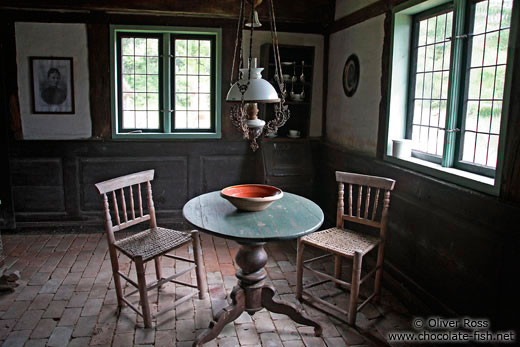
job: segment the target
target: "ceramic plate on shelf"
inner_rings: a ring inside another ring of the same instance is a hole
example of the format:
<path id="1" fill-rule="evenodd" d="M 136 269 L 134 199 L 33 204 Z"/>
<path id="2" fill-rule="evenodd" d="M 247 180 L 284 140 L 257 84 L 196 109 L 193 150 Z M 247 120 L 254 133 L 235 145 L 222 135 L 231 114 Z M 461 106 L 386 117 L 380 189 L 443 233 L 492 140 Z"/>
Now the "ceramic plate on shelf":
<path id="1" fill-rule="evenodd" d="M 294 136 L 289 134 L 288 136 L 287 134 L 287 137 L 295 139 L 302 137 L 299 135 Z"/>

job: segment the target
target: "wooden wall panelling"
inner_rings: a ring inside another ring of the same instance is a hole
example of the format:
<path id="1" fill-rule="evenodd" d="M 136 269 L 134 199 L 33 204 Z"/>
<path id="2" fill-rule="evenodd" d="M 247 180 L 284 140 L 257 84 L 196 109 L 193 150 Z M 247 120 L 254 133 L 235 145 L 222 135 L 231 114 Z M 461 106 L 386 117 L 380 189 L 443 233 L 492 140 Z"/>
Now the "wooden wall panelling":
<path id="1" fill-rule="evenodd" d="M 94 184 L 109 179 L 132 173 L 151 169 L 155 169 L 155 176 L 152 187 L 153 191 L 155 206 L 157 210 L 180 210 L 188 198 L 188 181 L 187 183 L 188 162 L 186 156 L 163 156 L 159 157 L 148 156 L 140 157 L 80 158 L 80 165 L 81 203 L 82 211 L 102 211 L 102 205 L 99 199 L 99 194 L 95 189 Z"/>
<path id="2" fill-rule="evenodd" d="M 50 213 L 65 214 L 65 200 L 63 184 L 63 170 L 61 158 L 27 158 L 25 159 L 16 159 L 12 161 L 11 173 L 13 188 L 14 204 L 16 213 Z"/>
<path id="3" fill-rule="evenodd" d="M 252 155 L 226 155 L 208 156 L 204 155 L 200 157 L 201 175 L 201 184 L 202 189 L 201 193 L 204 193 L 222 189 L 228 186 L 232 185 L 248 183 L 256 183 L 255 164 L 255 157 Z"/>

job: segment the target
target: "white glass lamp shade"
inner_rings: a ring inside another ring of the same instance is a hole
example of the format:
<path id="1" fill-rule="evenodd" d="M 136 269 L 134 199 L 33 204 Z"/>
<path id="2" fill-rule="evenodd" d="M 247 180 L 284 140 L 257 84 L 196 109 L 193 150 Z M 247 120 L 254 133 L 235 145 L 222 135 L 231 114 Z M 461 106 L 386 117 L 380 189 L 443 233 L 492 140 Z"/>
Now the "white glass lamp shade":
<path id="1" fill-rule="evenodd" d="M 269 103 L 275 103 L 280 101 L 277 93 L 274 87 L 270 83 L 263 79 L 262 80 L 261 72 L 264 68 L 251 68 L 251 76 L 250 83 L 244 95 L 244 102 Z M 226 101 L 231 102 L 242 102 L 242 95 L 237 84 L 243 85 L 247 85 L 248 81 L 248 67 L 240 70 L 243 77 L 231 87 L 226 97 Z"/>

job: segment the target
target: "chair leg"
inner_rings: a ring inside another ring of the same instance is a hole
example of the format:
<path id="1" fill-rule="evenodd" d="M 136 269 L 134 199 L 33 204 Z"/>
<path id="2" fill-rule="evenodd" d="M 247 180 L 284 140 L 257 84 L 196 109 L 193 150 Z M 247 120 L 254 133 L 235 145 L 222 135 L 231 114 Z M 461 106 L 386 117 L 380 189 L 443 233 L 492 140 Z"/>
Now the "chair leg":
<path id="1" fill-rule="evenodd" d="M 200 243 L 199 232 L 195 230 L 192 233 L 192 239 L 194 258 L 196 266 L 196 276 L 197 284 L 199 292 L 199 299 L 204 299 L 207 294 L 207 285 L 206 280 L 204 274 L 202 253 Z"/>
<path id="2" fill-rule="evenodd" d="M 117 255 L 117 252 L 114 246 L 110 245 L 109 246 L 109 253 L 112 267 L 114 282 L 116 293 L 118 304 L 120 308 L 124 307 L 125 304 L 123 300 L 123 294 L 121 282 L 121 278 L 119 274 L 119 267 Z"/>
<path id="3" fill-rule="evenodd" d="M 301 300 L 302 299 L 302 295 L 303 287 L 302 289 L 303 275 L 303 253 L 305 245 L 304 244 L 301 239 L 300 237 L 297 242 L 297 262 L 296 266 L 297 270 L 296 296 L 297 299 Z"/>
<path id="4" fill-rule="evenodd" d="M 156 277 L 159 282 L 162 278 L 162 275 L 161 260 L 160 256 L 159 256 L 155 258 L 154 259 L 156 273 Z M 159 289 L 163 286 L 162 285 L 158 287 Z"/>
<path id="5" fill-rule="evenodd" d="M 377 269 L 375 275 L 374 293 L 375 293 L 373 300 L 376 303 L 380 301 L 381 293 L 381 286 L 384 255 L 384 243 L 381 243 L 378 248 L 378 250 L 377 265 L 376 263 Z"/>
<path id="6" fill-rule="evenodd" d="M 138 287 L 142 309 L 143 318 L 144 320 L 144 324 L 145 328 L 152 328 L 152 323 L 147 291 L 146 286 L 146 282 L 144 265 L 143 261 L 141 257 L 137 257 L 135 260 L 137 276 L 138 283 Z"/>
<path id="7" fill-rule="evenodd" d="M 337 255 L 335 255 L 335 267 L 334 274 L 335 278 L 340 279 L 341 279 L 342 267 L 342 260 L 341 256 Z M 341 286 L 339 283 L 335 283 L 335 287 L 338 288 L 342 287 Z"/>
<path id="8" fill-rule="evenodd" d="M 362 265 L 362 254 L 360 251 L 356 250 L 354 254 L 353 263 L 352 278 L 349 308 L 348 315 L 348 323 L 354 327 L 356 320 L 358 299 L 360 282 L 361 271 Z"/>

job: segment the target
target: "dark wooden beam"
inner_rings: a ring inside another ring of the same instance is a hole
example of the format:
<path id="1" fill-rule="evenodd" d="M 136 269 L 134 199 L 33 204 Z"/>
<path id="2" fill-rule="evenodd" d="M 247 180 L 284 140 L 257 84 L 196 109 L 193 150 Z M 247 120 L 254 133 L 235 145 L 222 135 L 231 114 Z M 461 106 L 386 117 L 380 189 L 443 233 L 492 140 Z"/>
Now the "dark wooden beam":
<path id="1" fill-rule="evenodd" d="M 509 67 L 513 68 L 511 81 L 511 85 L 509 105 L 507 130 L 505 140 L 506 140 L 503 162 L 504 164 L 502 172 L 501 198 L 511 202 L 520 203 L 520 32 L 517 32 L 516 38 L 516 42 L 512 43 L 514 49 L 513 60 Z M 513 12 L 517 19 L 520 17 L 520 3 L 515 2 Z M 501 135 L 501 142 L 505 139 Z"/>
<path id="2" fill-rule="evenodd" d="M 150 0 L 146 1 L 138 0 L 94 0 L 86 1 L 52 0 L 43 2 L 36 0 L 0 0 L 0 8 L 23 9 L 36 9 L 82 11 L 106 11 L 126 13 L 134 13 L 142 15 L 151 14 L 163 14 L 181 16 L 197 16 L 213 18 L 237 18 L 239 13 L 240 0 L 217 0 L 193 1 Z M 280 22 L 311 23 L 330 23 L 333 19 L 330 4 L 334 2 L 330 0 L 300 0 L 296 6 L 293 1 L 285 0 L 274 1 L 275 13 L 277 18 Z M 268 17 L 268 10 L 269 2 L 266 0 L 257 8 L 261 19 Z"/>
<path id="3" fill-rule="evenodd" d="M 92 123 L 92 138 L 111 138 L 111 109 L 110 66 L 109 37 L 109 25 L 104 23 L 105 17 L 101 12 L 95 17 L 97 23 L 87 24 L 87 37 L 88 47 L 90 103 L 90 111 Z"/>
<path id="4" fill-rule="evenodd" d="M 385 142 L 387 128 L 388 118 L 387 116 L 389 107 L 389 85 L 390 73 L 391 53 L 392 13 L 387 12 L 384 23 L 384 36 L 382 58 L 382 72 L 380 80 L 381 86 L 381 98 L 379 108 L 378 137 L 376 152 L 376 156 L 380 159 L 382 159 L 386 150 L 386 140 Z"/>

